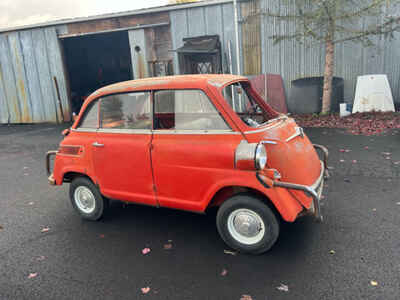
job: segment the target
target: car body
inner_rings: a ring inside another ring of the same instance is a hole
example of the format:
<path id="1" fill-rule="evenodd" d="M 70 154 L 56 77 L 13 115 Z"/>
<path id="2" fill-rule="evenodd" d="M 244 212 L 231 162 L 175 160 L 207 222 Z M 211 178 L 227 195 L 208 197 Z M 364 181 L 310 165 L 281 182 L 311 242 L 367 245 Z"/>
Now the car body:
<path id="1" fill-rule="evenodd" d="M 280 220 L 292 222 L 302 215 L 310 214 L 322 221 L 319 203 L 327 170 L 326 162 L 328 153 L 324 146 L 313 145 L 292 118 L 277 113 L 259 96 L 245 76 L 220 75 L 189 75 L 149 78 L 118 83 L 99 89 L 88 97 L 72 127 L 64 132 L 65 136 L 58 150 L 47 152 L 47 165 L 50 185 L 61 185 L 65 182 L 71 182 L 70 195 L 72 204 L 85 219 L 96 220 L 104 214 L 108 199 L 203 213 L 210 207 L 218 207 L 217 226 L 224 241 L 237 250 L 250 253 L 261 253 L 272 247 L 278 237 Z M 54 169 L 50 171 L 49 162 L 51 155 L 55 155 Z M 277 231 L 267 238 L 269 227 Z M 321 150 L 321 160 L 316 150 Z M 93 213 L 93 201 L 97 206 Z"/>

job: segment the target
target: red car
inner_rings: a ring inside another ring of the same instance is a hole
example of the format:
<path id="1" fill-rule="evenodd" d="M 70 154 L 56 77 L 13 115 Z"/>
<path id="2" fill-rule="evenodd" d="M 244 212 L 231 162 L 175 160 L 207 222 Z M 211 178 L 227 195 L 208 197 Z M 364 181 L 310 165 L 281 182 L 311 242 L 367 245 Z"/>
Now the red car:
<path id="1" fill-rule="evenodd" d="M 89 220 L 97 220 L 104 215 L 110 199 L 159 207 L 166 207 L 202 213 L 211 207 L 218 207 L 216 222 L 221 237 L 229 246 L 241 252 L 252 253 L 261 253 L 270 249 L 278 238 L 281 220 L 292 222 L 302 215 L 310 214 L 322 220 L 319 202 L 327 169 L 326 164 L 328 153 L 323 146 L 313 145 L 294 120 L 273 110 L 256 92 L 245 77 L 230 75 L 186 75 L 143 79 L 118 83 L 100 89 L 88 97 L 72 127 L 64 131 L 64 138 L 57 151 L 48 151 L 46 159 L 50 185 L 61 185 L 65 182 L 70 182 L 70 198 L 73 206 L 82 217 Z M 50 158 L 55 155 L 54 170 L 50 171 Z M 321 161 L 316 150 L 321 150 Z"/>

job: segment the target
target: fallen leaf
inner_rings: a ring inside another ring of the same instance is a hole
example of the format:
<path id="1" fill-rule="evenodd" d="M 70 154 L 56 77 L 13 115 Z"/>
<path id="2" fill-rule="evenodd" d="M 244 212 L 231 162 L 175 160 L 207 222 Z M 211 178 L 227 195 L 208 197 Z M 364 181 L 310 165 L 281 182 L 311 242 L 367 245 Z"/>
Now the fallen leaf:
<path id="1" fill-rule="evenodd" d="M 142 250 L 142 254 L 145 255 L 149 253 L 151 251 L 150 248 L 145 248 Z"/>
<path id="2" fill-rule="evenodd" d="M 283 284 L 282 284 L 276 288 L 281 291 L 288 292 L 289 291 L 289 287 L 287 285 Z"/>
<path id="3" fill-rule="evenodd" d="M 242 295 L 240 299 L 241 300 L 252 300 L 252 297 L 249 295 Z"/>
<path id="4" fill-rule="evenodd" d="M 47 232 L 51 229 L 47 227 L 45 228 L 44 228 L 40 231 L 43 233 Z"/>
<path id="5" fill-rule="evenodd" d="M 30 273 L 28 277 L 28 279 L 31 279 L 37 277 L 38 273 Z"/>
<path id="6" fill-rule="evenodd" d="M 224 253 L 227 254 L 235 256 L 237 253 L 233 251 L 228 250 L 224 250 Z"/>
<path id="7" fill-rule="evenodd" d="M 150 290 L 150 287 L 143 287 L 145 288 L 141 288 L 141 290 L 143 294 L 147 294 Z"/>
<path id="8" fill-rule="evenodd" d="M 336 253 L 335 250 L 330 250 L 330 254 L 332 254 L 332 255 Z"/>
<path id="9" fill-rule="evenodd" d="M 372 286 L 377 286 L 378 284 L 378 282 L 373 280 L 371 280 L 370 283 Z"/>
<path id="10" fill-rule="evenodd" d="M 221 276 L 226 276 L 228 272 L 226 269 L 223 269 L 221 273 Z"/>
<path id="11" fill-rule="evenodd" d="M 164 249 L 166 250 L 170 250 L 172 248 L 172 244 L 168 243 L 170 244 L 164 244 Z"/>
<path id="12" fill-rule="evenodd" d="M 40 256 L 36 258 L 36 261 L 41 261 L 45 260 L 45 256 Z"/>
<path id="13" fill-rule="evenodd" d="M 100 234 L 99 237 L 101 238 L 105 238 L 105 235 L 104 234 Z"/>

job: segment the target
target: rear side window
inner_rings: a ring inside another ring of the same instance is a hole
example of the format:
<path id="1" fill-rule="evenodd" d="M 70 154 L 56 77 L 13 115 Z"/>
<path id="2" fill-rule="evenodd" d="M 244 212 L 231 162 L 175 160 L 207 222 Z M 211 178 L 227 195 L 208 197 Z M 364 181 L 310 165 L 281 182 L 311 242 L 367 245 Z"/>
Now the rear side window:
<path id="1" fill-rule="evenodd" d="M 155 116 L 154 125 L 155 129 L 184 130 L 229 130 L 229 127 L 210 100 L 202 90 L 164 90 L 155 92 L 154 96 Z"/>
<path id="2" fill-rule="evenodd" d="M 86 109 L 82 120 L 80 123 L 79 128 L 86 129 L 97 129 L 98 127 L 98 101 L 92 101 Z"/>
<path id="3" fill-rule="evenodd" d="M 118 94 L 107 96 L 102 98 L 100 104 L 101 128 L 108 129 L 152 129 L 152 122 L 150 96 L 150 92 L 136 92 L 134 93 Z"/>

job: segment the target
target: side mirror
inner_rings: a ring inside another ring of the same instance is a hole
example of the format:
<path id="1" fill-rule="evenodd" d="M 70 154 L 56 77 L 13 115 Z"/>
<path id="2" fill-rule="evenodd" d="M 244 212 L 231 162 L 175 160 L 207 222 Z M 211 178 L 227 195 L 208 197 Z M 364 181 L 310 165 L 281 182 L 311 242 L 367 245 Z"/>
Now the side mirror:
<path id="1" fill-rule="evenodd" d="M 67 136 L 70 132 L 70 129 L 66 128 L 68 129 L 63 130 L 62 133 L 63 136 Z"/>

